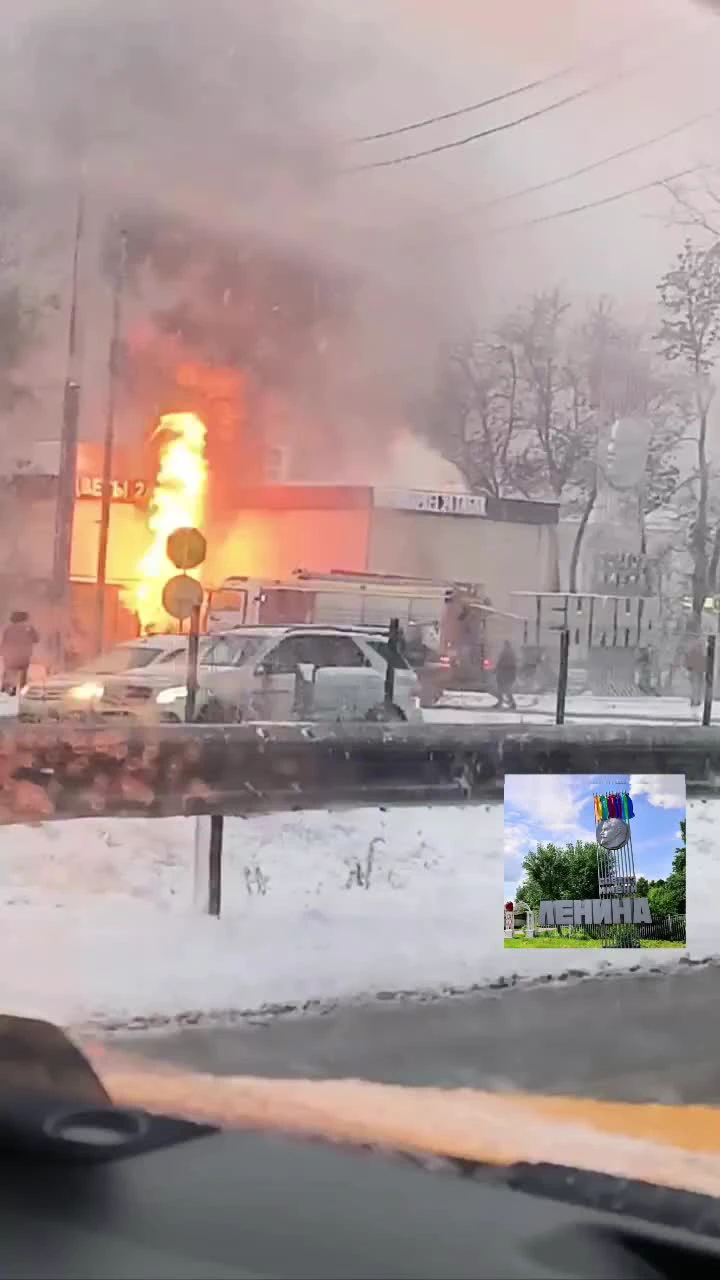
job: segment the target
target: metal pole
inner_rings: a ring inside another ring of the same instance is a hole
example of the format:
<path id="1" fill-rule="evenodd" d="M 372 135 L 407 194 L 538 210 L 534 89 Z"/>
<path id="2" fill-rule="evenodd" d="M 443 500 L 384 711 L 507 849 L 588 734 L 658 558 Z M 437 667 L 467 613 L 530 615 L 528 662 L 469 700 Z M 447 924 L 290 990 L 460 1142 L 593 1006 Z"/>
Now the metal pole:
<path id="1" fill-rule="evenodd" d="M 78 196 L 74 242 L 68 334 L 67 372 L 64 387 L 61 444 L 55 519 L 55 530 L 51 596 L 56 612 L 53 645 L 55 663 L 62 665 L 64 654 L 63 633 L 68 630 L 73 525 L 76 490 L 78 431 L 80 404 L 78 320 L 80 259 L 84 228 L 84 192 L 81 186 Z"/>
<path id="2" fill-rule="evenodd" d="M 211 818 L 209 858 L 209 880 L 208 911 L 210 915 L 219 918 L 221 913 L 222 881 L 222 861 L 224 826 L 224 816 L 215 813 Z"/>
<path id="3" fill-rule="evenodd" d="M 188 654 L 185 709 L 185 721 L 190 724 L 195 718 L 197 700 L 198 684 L 200 617 L 200 608 L 196 607 L 192 611 L 188 641 Z"/>
<path id="4" fill-rule="evenodd" d="M 104 442 L 100 527 L 98 550 L 96 598 L 96 627 L 95 646 L 98 653 L 104 649 L 106 577 L 111 509 L 115 414 L 119 381 L 122 314 L 122 303 L 127 266 L 127 234 L 123 231 L 120 236 L 119 253 L 114 286 L 112 328 L 108 365 L 108 396 Z"/>
<path id="5" fill-rule="evenodd" d="M 568 676 L 570 635 L 569 629 L 562 629 L 560 637 L 560 657 L 556 709 L 556 724 L 560 725 L 564 724 Z"/>
<path id="6" fill-rule="evenodd" d="M 705 689 L 702 722 L 703 726 L 709 726 L 711 722 L 714 687 L 714 678 L 716 643 L 716 635 L 710 634 L 707 639 L 705 674 Z"/>
<path id="7" fill-rule="evenodd" d="M 394 701 L 394 695 L 396 660 L 399 650 L 400 628 L 399 619 L 393 618 L 390 622 L 388 636 L 388 659 L 386 667 L 384 690 L 384 702 L 386 708 L 392 708 Z"/>

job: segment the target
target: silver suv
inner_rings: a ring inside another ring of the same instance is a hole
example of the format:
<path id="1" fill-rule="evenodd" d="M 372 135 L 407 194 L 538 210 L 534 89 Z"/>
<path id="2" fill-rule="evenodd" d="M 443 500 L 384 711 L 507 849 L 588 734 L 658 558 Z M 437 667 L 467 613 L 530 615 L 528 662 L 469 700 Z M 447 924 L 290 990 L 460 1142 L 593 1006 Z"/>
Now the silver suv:
<path id="1" fill-rule="evenodd" d="M 392 658 L 386 636 L 371 631 L 313 626 L 240 627 L 228 632 L 202 638 L 195 720 L 210 722 L 318 720 L 388 719 L 421 721 L 420 692 L 417 676 L 402 656 L 394 656 L 394 689 L 392 707 L 385 707 L 384 691 L 388 660 Z M 91 711 L 102 716 L 138 718 L 147 721 L 183 722 L 187 699 L 185 653 L 181 658 L 103 682 Z"/>
<path id="2" fill-rule="evenodd" d="M 19 712 L 21 719 L 32 721 L 85 717 L 89 708 L 94 708 L 103 695 L 105 688 L 118 681 L 128 682 L 138 676 L 143 676 L 149 668 L 183 661 L 187 652 L 187 640 L 179 635 L 159 635 L 126 642 L 99 656 L 77 669 L 33 681 L 20 693 Z"/>

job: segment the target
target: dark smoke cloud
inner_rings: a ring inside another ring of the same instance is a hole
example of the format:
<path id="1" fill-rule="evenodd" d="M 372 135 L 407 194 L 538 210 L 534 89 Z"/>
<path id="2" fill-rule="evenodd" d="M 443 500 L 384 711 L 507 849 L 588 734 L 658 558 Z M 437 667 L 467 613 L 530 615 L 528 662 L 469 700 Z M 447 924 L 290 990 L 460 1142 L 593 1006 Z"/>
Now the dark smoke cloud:
<path id="1" fill-rule="evenodd" d="M 0 148 L 19 159 L 27 176 L 49 189 L 71 186 L 83 162 L 91 195 L 108 211 L 144 210 L 191 221 L 219 240 L 257 238 L 353 282 L 353 327 L 342 352 L 335 352 L 330 401 L 335 418 L 347 417 L 347 432 L 358 429 L 352 410 L 372 407 L 372 421 L 365 426 L 367 442 L 376 446 L 430 384 L 435 352 L 475 302 L 476 284 L 462 274 L 441 216 L 458 195 L 429 167 L 341 177 L 336 173 L 351 157 L 343 136 L 407 118 L 407 93 L 427 83 L 429 104 L 437 100 L 439 73 L 430 40 L 414 41 L 412 7 L 401 3 L 392 17 L 372 0 L 348 0 L 336 5 L 317 0 L 78 0 L 34 0 L 5 38 L 0 64 Z M 416 218 L 430 214 L 439 234 L 423 239 L 421 255 L 407 233 Z M 447 73 L 445 103 L 454 101 L 452 74 Z M 393 89 L 381 108 L 377 86 Z M 477 197 L 477 175 L 471 168 L 472 194 Z"/>

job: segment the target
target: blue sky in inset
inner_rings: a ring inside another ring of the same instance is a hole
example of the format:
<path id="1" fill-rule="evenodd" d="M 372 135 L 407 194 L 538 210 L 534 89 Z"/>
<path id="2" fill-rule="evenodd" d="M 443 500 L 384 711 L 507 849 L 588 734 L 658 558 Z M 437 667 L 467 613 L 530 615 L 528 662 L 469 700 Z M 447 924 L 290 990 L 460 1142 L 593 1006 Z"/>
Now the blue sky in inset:
<path id="1" fill-rule="evenodd" d="M 515 899 L 517 886 L 524 878 L 521 861 L 541 843 L 568 844 L 580 839 L 594 840 L 595 822 L 593 798 L 595 794 L 628 791 L 632 797 L 635 816 L 631 825 L 636 874 L 652 879 L 665 878 L 670 873 L 676 848 L 680 842 L 680 822 L 686 817 L 685 775 L 546 775 L 507 775 L 505 781 L 504 825 L 505 900 Z"/>

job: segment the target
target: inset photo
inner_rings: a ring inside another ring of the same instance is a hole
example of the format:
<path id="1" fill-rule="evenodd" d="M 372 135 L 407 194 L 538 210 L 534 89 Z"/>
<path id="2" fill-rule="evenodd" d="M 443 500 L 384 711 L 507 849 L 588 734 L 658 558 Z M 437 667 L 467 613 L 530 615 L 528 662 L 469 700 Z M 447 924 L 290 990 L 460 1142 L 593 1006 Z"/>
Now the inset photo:
<path id="1" fill-rule="evenodd" d="M 507 774 L 504 797 L 504 948 L 686 948 L 686 788 L 684 775 L 595 775 Z"/>

